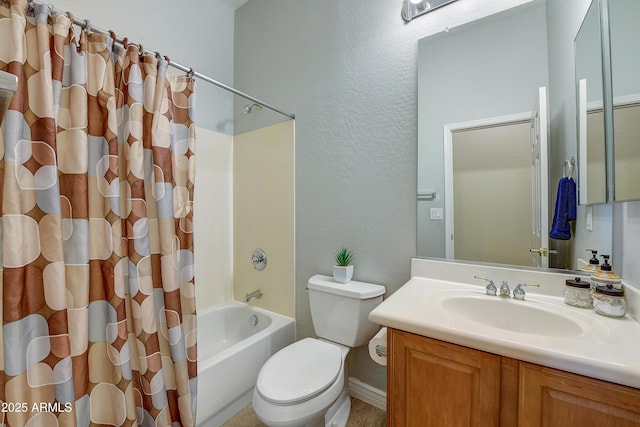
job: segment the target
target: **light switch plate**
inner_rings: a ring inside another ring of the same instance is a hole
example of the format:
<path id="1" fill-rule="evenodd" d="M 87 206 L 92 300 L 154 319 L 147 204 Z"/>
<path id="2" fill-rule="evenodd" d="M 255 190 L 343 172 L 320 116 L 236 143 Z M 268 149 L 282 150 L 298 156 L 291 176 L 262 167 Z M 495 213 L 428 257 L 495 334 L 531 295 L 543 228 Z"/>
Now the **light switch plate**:
<path id="1" fill-rule="evenodd" d="M 443 209 L 441 208 L 430 208 L 430 219 L 435 220 L 442 220 L 443 218 Z"/>

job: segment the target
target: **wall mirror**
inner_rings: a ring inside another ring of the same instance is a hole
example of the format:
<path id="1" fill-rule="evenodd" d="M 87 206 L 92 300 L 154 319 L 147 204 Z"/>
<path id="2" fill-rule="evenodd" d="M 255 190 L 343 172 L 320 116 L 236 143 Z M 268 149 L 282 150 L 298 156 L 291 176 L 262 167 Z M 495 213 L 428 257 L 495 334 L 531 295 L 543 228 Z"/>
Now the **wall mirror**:
<path id="1" fill-rule="evenodd" d="M 577 153 L 576 130 L 575 90 L 549 92 L 550 80 L 563 88 L 572 86 L 574 76 L 572 56 L 567 59 L 568 64 L 550 66 L 550 58 L 571 56 L 575 36 L 587 8 L 583 0 L 578 12 L 566 6 L 566 0 L 535 1 L 449 31 L 420 40 L 418 46 L 418 140 L 417 255 L 421 256 L 527 266 L 545 266 L 531 249 L 542 249 L 533 242 L 535 233 L 548 235 L 548 231 L 538 230 L 541 219 L 534 208 L 536 203 L 547 202 L 549 210 L 553 210 L 556 186 L 563 173 L 573 173 L 573 168 L 563 171 L 565 162 L 570 163 Z M 545 182 L 532 178 L 535 161 L 531 156 L 531 137 L 535 132 L 535 110 L 542 88 L 547 88 L 546 110 L 551 113 L 542 127 L 550 137 L 546 173 L 538 172 L 549 180 Z M 572 241 L 562 242 L 557 255 L 546 253 L 549 267 L 565 268 L 574 266 L 575 250 Z M 589 243 L 605 253 L 611 248 L 611 218 L 600 226 L 607 229 L 601 242 Z M 503 126 L 512 127 L 523 139 L 518 139 L 525 149 L 516 153 L 515 136 L 499 141 Z M 446 163 L 464 176 L 447 183 Z M 490 253 L 492 248 L 505 248 L 509 257 L 500 258 Z M 458 239 L 468 240 L 467 249 L 458 251 Z M 568 132 L 554 124 L 563 121 L 572 129 Z M 566 46 L 565 53 L 549 52 L 559 45 Z M 537 190 L 544 190 L 549 196 L 535 196 Z M 450 154 L 445 142 L 452 139 Z M 563 42 L 553 40 L 561 33 Z M 447 250 L 454 240 L 454 251 Z M 516 205 L 526 209 L 515 212 Z M 446 219 L 452 211 L 452 221 Z M 545 218 L 552 219 L 553 211 Z M 553 15 L 560 10 L 561 16 Z"/>

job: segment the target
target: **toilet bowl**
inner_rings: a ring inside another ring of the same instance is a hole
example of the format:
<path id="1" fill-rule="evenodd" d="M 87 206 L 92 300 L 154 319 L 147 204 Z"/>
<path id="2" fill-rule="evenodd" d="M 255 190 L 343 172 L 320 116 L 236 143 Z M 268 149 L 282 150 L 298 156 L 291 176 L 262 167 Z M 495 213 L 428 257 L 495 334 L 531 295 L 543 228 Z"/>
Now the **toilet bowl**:
<path id="1" fill-rule="evenodd" d="M 260 371 L 253 397 L 253 408 L 260 421 L 271 427 L 316 426 L 333 425 L 338 426 L 346 424 L 350 408 L 350 399 L 347 392 L 347 384 L 345 372 L 346 360 L 349 348 L 314 338 L 306 338 L 283 349 L 268 360 Z"/>
<path id="2" fill-rule="evenodd" d="M 259 373 L 253 396 L 253 409 L 259 419 L 269 427 L 319 426 L 342 427 L 346 426 L 351 404 L 347 389 L 346 358 L 350 348 L 365 345 L 380 327 L 368 321 L 368 313 L 380 303 L 386 290 L 384 286 L 354 281 L 347 284 L 336 283 L 332 277 L 317 275 L 311 278 L 308 284 L 311 313 L 315 332 L 321 338 L 305 338 L 279 351 L 266 361 Z"/>

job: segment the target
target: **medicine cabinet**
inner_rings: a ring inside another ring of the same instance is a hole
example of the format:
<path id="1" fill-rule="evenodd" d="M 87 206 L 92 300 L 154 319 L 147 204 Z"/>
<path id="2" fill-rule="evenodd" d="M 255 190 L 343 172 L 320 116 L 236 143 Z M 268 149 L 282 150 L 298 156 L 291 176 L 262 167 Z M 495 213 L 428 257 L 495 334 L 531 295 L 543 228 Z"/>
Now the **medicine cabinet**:
<path id="1" fill-rule="evenodd" d="M 579 160 L 579 198 L 581 204 L 590 204 L 640 200 L 640 111 L 640 51 L 636 45 L 640 38 L 640 26 L 636 25 L 640 17 L 640 3 L 636 0 L 593 0 L 575 40 L 575 61 L 577 96 Z"/>

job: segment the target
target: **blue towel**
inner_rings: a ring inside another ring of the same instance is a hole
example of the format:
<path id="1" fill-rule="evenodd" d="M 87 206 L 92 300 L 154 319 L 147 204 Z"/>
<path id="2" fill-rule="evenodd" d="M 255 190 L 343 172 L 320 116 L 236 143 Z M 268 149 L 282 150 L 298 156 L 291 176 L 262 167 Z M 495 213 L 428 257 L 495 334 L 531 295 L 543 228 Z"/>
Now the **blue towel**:
<path id="1" fill-rule="evenodd" d="M 569 222 L 576 219 L 577 206 L 576 191 L 576 186 L 575 181 L 571 178 L 564 177 L 559 181 L 554 216 L 550 234 L 551 238 L 562 240 L 569 240 L 571 237 L 571 227 Z"/>
<path id="2" fill-rule="evenodd" d="M 568 198 L 567 202 L 568 206 L 567 205 L 568 213 L 567 211 L 568 221 L 575 221 L 577 217 L 577 197 L 576 184 L 572 177 L 568 177 L 567 180 L 567 188 Z"/>

